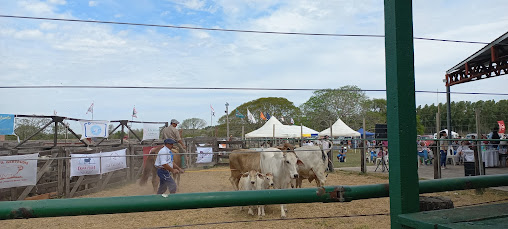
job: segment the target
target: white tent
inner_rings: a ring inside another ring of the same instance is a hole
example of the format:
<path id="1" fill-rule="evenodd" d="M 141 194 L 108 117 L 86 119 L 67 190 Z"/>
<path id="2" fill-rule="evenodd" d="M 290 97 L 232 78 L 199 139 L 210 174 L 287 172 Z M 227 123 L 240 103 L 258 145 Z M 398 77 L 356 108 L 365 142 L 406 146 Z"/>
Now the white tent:
<path id="1" fill-rule="evenodd" d="M 305 126 L 287 125 L 285 125 L 281 135 L 283 135 L 285 136 L 281 138 L 300 138 L 302 134 L 305 136 L 313 136 L 313 135 L 317 136 L 318 135 L 318 131 L 312 129 Z"/>
<path id="2" fill-rule="evenodd" d="M 306 135 L 318 134 L 319 132 L 304 126 L 300 127 L 301 126 L 294 126 L 284 125 L 278 120 L 273 116 L 262 126 L 258 129 L 248 133 L 244 136 L 247 138 L 269 138 L 273 137 L 280 138 L 300 138 L 303 130 L 303 134 Z"/>
<path id="3" fill-rule="evenodd" d="M 328 128 L 324 130 L 319 133 L 319 136 L 323 136 L 328 135 L 328 136 L 337 137 L 358 137 L 362 135 L 358 132 L 352 129 L 348 126 L 339 118 L 336 122 L 332 125 L 331 130 Z M 332 135 L 331 131 L 332 133 L 333 131 L 333 136 Z"/>
<path id="4" fill-rule="evenodd" d="M 269 137 L 273 137 L 274 127 L 275 124 L 275 131 L 282 129 L 284 125 L 278 120 L 273 116 L 263 125 L 263 126 L 253 131 L 246 134 L 245 135 L 246 138 L 256 138 Z"/>

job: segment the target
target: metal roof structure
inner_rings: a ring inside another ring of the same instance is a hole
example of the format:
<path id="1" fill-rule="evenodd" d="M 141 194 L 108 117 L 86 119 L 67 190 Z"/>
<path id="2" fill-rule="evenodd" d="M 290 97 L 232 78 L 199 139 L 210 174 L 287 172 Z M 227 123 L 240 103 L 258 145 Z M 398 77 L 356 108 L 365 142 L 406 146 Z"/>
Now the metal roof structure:
<path id="1" fill-rule="evenodd" d="M 446 86 L 450 86 L 462 83 L 500 76 L 501 75 L 508 74 L 508 32 L 507 32 L 466 59 L 447 71 L 446 74 Z"/>

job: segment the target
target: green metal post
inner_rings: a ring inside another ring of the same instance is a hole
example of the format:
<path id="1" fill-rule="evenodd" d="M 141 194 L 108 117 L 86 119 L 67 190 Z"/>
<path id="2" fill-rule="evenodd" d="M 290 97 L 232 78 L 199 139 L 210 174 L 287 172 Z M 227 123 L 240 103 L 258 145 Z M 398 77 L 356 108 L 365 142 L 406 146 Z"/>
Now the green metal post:
<path id="1" fill-rule="evenodd" d="M 418 178 L 417 169 L 417 163 L 415 163 L 416 141 L 416 129 L 414 63 L 412 21 L 412 1 L 404 0 L 385 0 L 385 44 L 386 66 L 387 110 L 388 141 L 389 145 L 390 171 L 389 177 L 390 187 L 390 202 L 391 224 L 391 228 L 401 228 L 401 224 L 398 221 L 398 215 L 405 213 L 419 212 Z"/>

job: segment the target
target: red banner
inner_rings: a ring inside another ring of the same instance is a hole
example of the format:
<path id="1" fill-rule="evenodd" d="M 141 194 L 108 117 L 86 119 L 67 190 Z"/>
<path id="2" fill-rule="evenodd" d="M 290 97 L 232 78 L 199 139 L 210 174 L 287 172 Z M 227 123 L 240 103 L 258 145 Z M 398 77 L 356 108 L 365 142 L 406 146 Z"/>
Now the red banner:
<path id="1" fill-rule="evenodd" d="M 503 120 L 499 121 L 498 120 L 499 129 L 498 133 L 503 133 L 504 135 L 505 131 L 505 125 Z"/>
<path id="2" fill-rule="evenodd" d="M 155 147 L 143 147 L 143 156 L 144 154 L 143 159 L 143 165 L 146 161 L 146 159 L 148 155 L 149 154 L 151 149 Z"/>

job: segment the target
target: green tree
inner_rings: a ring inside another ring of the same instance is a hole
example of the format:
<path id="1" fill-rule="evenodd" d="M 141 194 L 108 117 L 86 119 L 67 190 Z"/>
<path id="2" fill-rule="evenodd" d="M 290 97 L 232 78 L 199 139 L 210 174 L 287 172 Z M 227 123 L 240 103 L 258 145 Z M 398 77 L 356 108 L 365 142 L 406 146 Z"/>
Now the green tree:
<path id="1" fill-rule="evenodd" d="M 187 131 L 185 131 L 185 136 L 187 137 L 194 136 L 198 136 L 200 135 L 195 135 L 201 131 L 198 131 L 206 126 L 206 121 L 202 119 L 198 118 L 189 118 L 191 119 L 187 119 L 183 120 L 180 126 L 180 128 L 181 128 Z"/>
<path id="2" fill-rule="evenodd" d="M 16 126 L 15 131 L 16 135 L 20 137 L 21 140 L 25 140 L 33 134 L 40 130 L 42 127 L 51 121 L 50 119 L 34 118 L 16 118 L 15 120 Z M 42 131 L 33 137 L 32 136 L 32 140 L 49 139 L 50 139 L 50 136 L 48 136 L 48 133 L 51 133 L 49 127 Z"/>
<path id="3" fill-rule="evenodd" d="M 347 125 L 355 124 L 354 128 L 359 127 L 361 122 L 361 116 L 363 112 L 362 105 L 366 102 L 368 98 L 364 92 L 359 87 L 351 85 L 347 85 L 337 89 L 324 89 L 315 91 L 313 96 L 306 102 L 300 106 L 302 111 L 305 116 L 305 120 L 304 125 L 317 130 L 321 130 L 327 128 L 330 122 L 334 122 L 340 117 Z"/>
<path id="4" fill-rule="evenodd" d="M 366 124 L 366 129 L 372 131 L 374 131 L 375 127 L 375 124 L 379 124 L 386 123 L 387 107 L 387 103 L 386 99 L 376 99 L 378 98 L 370 100 L 366 100 L 362 105 L 363 112 Z"/>

